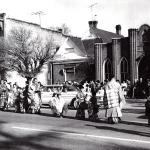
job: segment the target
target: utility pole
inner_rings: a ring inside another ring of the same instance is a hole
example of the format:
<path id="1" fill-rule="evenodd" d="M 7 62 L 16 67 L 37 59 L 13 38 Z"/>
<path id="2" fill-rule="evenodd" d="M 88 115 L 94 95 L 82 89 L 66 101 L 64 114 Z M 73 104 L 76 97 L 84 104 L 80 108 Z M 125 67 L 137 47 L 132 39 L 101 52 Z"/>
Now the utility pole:
<path id="1" fill-rule="evenodd" d="M 38 15 L 39 19 L 39 24 L 41 27 L 41 16 L 46 14 L 43 13 L 45 12 L 39 11 L 37 12 L 33 12 L 32 15 Z"/>

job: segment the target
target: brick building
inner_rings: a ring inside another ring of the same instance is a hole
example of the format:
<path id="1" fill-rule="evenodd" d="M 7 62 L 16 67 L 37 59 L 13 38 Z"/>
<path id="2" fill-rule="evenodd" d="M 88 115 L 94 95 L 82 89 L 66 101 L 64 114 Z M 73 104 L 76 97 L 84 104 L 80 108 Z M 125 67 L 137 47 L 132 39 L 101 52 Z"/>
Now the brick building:
<path id="1" fill-rule="evenodd" d="M 97 80 L 104 81 L 105 79 L 109 79 L 111 74 L 114 74 L 116 78 L 122 82 L 123 81 L 128 79 L 133 84 L 137 79 L 141 78 L 145 80 L 150 77 L 150 63 L 149 58 L 150 52 L 149 54 L 150 44 L 150 26 L 145 24 L 139 27 L 139 29 L 129 29 L 127 38 L 121 35 L 121 26 L 116 24 L 116 32 L 114 33 L 103 30 L 97 28 L 98 21 L 89 21 L 89 30 L 87 35 L 82 39 L 74 40 L 74 42 L 80 49 L 80 51 L 84 52 L 84 60 L 83 58 L 76 60 L 73 59 L 73 57 L 61 59 L 56 57 L 51 64 L 52 64 L 53 68 L 52 75 L 53 83 L 59 80 L 61 82 L 67 80 L 79 80 L 77 81 L 86 80 Z M 74 52 L 75 54 L 76 51 L 72 51 L 72 57 Z M 61 75 L 59 70 L 63 70 Z M 59 49 L 58 52 L 59 54 Z M 56 70 L 57 67 L 57 72 Z"/>
<path id="2" fill-rule="evenodd" d="M 128 32 L 128 37 L 113 37 L 110 42 L 104 42 L 103 40 L 100 42 L 95 43 L 95 61 L 96 75 L 96 79 L 100 79 L 102 81 L 107 78 L 109 78 L 109 76 L 112 72 L 116 77 L 116 78 L 122 81 L 127 79 L 131 81 L 131 83 L 134 83 L 136 79 L 142 78 L 144 82 L 146 79 L 150 78 L 150 61 L 148 61 L 150 57 L 150 51 L 149 53 L 150 45 L 150 26 L 145 24 L 141 26 L 140 25 L 139 29 L 129 29 Z M 119 36 L 121 32 L 121 26 L 117 24 L 116 28 L 116 32 Z"/>

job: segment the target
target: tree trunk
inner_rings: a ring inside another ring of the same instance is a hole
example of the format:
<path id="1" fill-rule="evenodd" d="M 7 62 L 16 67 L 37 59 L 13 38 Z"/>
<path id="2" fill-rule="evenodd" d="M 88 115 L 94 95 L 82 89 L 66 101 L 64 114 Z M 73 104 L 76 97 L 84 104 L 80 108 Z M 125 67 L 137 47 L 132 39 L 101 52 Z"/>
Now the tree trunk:
<path id="1" fill-rule="evenodd" d="M 29 96 L 29 85 L 31 81 L 32 78 L 28 77 L 26 77 L 27 81 L 26 79 L 26 84 L 25 89 L 23 95 L 24 95 L 24 99 L 23 106 L 25 110 L 26 114 L 28 112 L 29 106 L 28 100 Z"/>

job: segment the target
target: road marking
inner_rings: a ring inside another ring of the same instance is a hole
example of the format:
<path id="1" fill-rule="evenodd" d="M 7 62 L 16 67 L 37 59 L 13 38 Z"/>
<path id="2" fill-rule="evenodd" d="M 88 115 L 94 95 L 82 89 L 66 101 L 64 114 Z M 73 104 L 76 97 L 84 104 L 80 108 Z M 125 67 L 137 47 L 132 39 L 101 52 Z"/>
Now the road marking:
<path id="1" fill-rule="evenodd" d="M 135 121 L 137 120 L 133 121 L 123 120 L 123 121 L 131 123 L 139 123 L 147 125 L 148 123 L 149 122 L 143 121 Z"/>
<path id="2" fill-rule="evenodd" d="M 145 144 L 150 144 L 150 141 L 141 140 L 131 139 L 121 138 L 115 137 L 103 136 L 95 135 L 87 134 L 81 133 L 83 134 L 70 132 L 65 131 L 67 132 L 63 131 L 53 131 L 52 129 L 52 131 L 40 129 L 32 128 L 20 127 L 14 126 L 11 128 L 22 130 L 35 131 L 42 132 L 55 133 L 59 133 L 63 134 L 62 133 L 66 135 L 77 136 L 87 137 L 96 138 L 102 139 L 113 140 L 122 141 L 129 142 L 133 142 Z"/>

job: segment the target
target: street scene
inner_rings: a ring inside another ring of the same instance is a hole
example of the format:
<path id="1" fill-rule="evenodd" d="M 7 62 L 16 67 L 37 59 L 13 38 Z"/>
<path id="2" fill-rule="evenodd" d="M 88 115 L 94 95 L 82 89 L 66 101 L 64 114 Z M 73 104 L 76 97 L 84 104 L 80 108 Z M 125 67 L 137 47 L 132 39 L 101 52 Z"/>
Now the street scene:
<path id="1" fill-rule="evenodd" d="M 0 120 L 0 127 L 1 131 L 0 138 L 0 145 L 1 149 L 25 150 L 27 149 L 48 150 L 53 149 L 51 150 L 59 149 L 66 150 L 81 149 L 86 150 L 95 149 L 110 150 L 108 149 L 121 150 L 129 149 L 134 150 L 148 150 L 150 145 L 149 139 L 150 133 L 149 127 L 147 125 L 147 120 L 145 117 L 145 113 L 144 104 L 145 100 L 128 99 L 126 106 L 123 110 L 123 114 L 122 121 L 118 124 L 110 125 L 112 124 L 107 124 L 106 118 L 104 116 L 104 110 L 99 111 L 100 120 L 96 122 L 92 122 L 86 119 L 82 121 L 75 119 L 76 110 L 69 110 L 67 114 L 62 118 L 57 118 L 52 116 L 50 109 L 45 106 L 41 110 L 41 115 L 33 114 L 22 114 L 14 113 L 14 108 L 6 112 L 1 112 Z"/>
<path id="2" fill-rule="evenodd" d="M 97 122 L 91 122 L 87 120 L 83 120 L 83 121 L 75 119 L 75 110 L 69 110 L 67 114 L 64 118 L 58 118 L 52 117 L 51 112 L 49 108 L 42 108 L 42 112 L 41 115 L 27 114 L 17 114 L 13 112 L 13 109 L 7 112 L 1 112 L 1 122 L 0 129 L 1 127 L 0 141 L 1 139 L 0 147 L 3 149 L 17 149 L 15 150 L 24 149 L 71 149 L 132 149 L 149 149 L 150 144 L 149 139 L 150 132 L 147 124 L 147 120 L 145 117 L 144 100 L 139 100 L 135 103 L 135 99 L 128 99 L 126 107 L 123 111 L 123 117 L 121 123 L 112 125 L 107 124 L 105 119 L 103 109 L 99 114 L 101 119 Z"/>
<path id="3" fill-rule="evenodd" d="M 0 4 L 0 150 L 150 150 L 150 44 L 150 19 L 148 14 L 150 14 L 150 0 L 128 0 L 124 1 L 116 0 L 21 0 L 23 1 L 15 0 L 12 1 L 6 0 Z"/>

